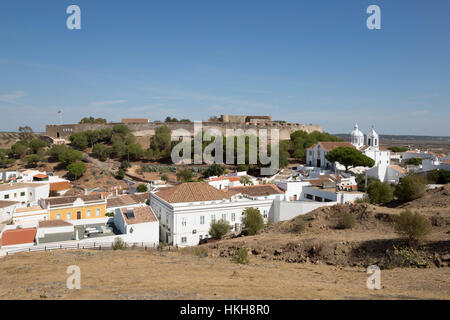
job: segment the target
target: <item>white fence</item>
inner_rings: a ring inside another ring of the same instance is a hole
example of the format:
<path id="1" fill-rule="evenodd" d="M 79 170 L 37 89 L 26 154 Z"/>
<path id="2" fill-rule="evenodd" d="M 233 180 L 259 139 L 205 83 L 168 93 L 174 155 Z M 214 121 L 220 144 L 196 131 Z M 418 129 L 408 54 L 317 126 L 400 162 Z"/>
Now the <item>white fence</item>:
<path id="1" fill-rule="evenodd" d="M 83 243 L 77 242 L 79 243 L 67 243 L 53 244 L 39 245 L 27 247 L 19 248 L 1 248 L 5 255 L 11 255 L 15 253 L 26 252 L 39 252 L 57 250 L 63 249 L 70 250 L 84 249 L 105 250 L 110 250 L 114 249 L 114 242 L 87 242 Z M 146 250 L 155 249 L 157 246 L 157 244 L 153 242 L 124 242 L 127 248 L 132 248 L 130 249 L 139 248 Z"/>

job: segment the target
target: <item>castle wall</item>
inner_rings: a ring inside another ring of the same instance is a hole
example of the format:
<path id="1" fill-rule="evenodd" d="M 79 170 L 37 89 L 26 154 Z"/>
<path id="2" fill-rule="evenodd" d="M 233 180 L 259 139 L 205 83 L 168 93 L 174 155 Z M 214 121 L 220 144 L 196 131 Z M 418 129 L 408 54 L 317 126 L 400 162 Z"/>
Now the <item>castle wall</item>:
<path id="1" fill-rule="evenodd" d="M 226 130 L 231 129 L 235 130 L 240 129 L 244 130 L 255 129 L 255 130 L 266 129 L 269 139 L 270 137 L 270 129 L 279 129 L 280 140 L 286 140 L 290 138 L 290 134 L 298 130 L 302 130 L 310 133 L 314 131 L 322 132 L 322 127 L 318 125 L 310 125 L 286 123 L 268 122 L 249 123 L 225 122 L 204 122 L 203 124 L 203 129 L 214 128 L 221 130 L 222 134 L 226 136 Z M 46 135 L 52 138 L 63 138 L 68 139 L 70 135 L 88 130 L 98 130 L 106 128 L 112 128 L 116 123 L 109 123 L 105 124 L 75 124 L 53 125 L 46 125 Z M 194 123 L 170 122 L 166 123 L 162 122 L 150 122 L 148 123 L 128 123 L 127 125 L 136 136 L 150 136 L 154 135 L 156 128 L 164 125 L 168 127 L 173 131 L 177 129 L 183 129 L 188 131 L 193 137 L 194 129 Z"/>

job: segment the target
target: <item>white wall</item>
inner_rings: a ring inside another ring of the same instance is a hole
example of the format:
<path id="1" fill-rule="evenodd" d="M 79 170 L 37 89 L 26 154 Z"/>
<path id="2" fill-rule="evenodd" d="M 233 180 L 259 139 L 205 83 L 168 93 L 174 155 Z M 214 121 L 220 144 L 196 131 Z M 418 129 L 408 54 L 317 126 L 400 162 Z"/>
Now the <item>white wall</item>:
<path id="1" fill-rule="evenodd" d="M 338 203 L 336 202 L 326 202 L 304 201 L 300 201 L 290 202 L 275 200 L 274 203 L 273 221 L 276 222 L 289 220 L 299 215 L 303 215 L 312 211 L 318 208 L 326 206 L 332 206 Z"/>

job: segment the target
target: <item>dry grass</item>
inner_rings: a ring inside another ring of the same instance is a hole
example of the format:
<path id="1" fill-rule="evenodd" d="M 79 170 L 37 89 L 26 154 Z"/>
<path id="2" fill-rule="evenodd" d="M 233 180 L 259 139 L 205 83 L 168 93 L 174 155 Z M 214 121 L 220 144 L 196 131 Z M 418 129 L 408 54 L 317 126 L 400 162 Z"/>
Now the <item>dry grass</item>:
<path id="1" fill-rule="evenodd" d="M 450 283 L 447 269 L 398 269 L 382 271 L 382 289 L 377 291 L 367 290 L 366 285 L 367 274 L 363 268 L 343 268 L 323 265 L 301 264 L 290 264 L 282 262 L 268 262 L 258 258 L 250 258 L 250 265 L 237 265 L 224 258 L 201 258 L 176 252 L 122 251 L 84 251 L 57 251 L 49 253 L 27 253 L 6 257 L 0 260 L 0 299 L 7 299 L 356 299 L 404 299 L 413 298 L 450 299 Z M 81 290 L 67 290 L 66 285 L 66 268 L 71 265 L 78 265 L 81 270 Z"/>

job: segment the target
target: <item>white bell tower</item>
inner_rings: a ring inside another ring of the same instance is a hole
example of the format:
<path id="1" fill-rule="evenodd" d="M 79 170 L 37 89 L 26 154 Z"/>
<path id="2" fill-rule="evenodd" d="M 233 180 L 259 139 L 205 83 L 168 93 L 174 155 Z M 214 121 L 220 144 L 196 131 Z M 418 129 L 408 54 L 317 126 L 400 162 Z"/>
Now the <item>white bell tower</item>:
<path id="1" fill-rule="evenodd" d="M 375 131 L 373 125 L 371 130 L 367 135 L 367 145 L 371 147 L 377 148 L 378 150 L 379 146 L 379 137 L 377 133 Z"/>

